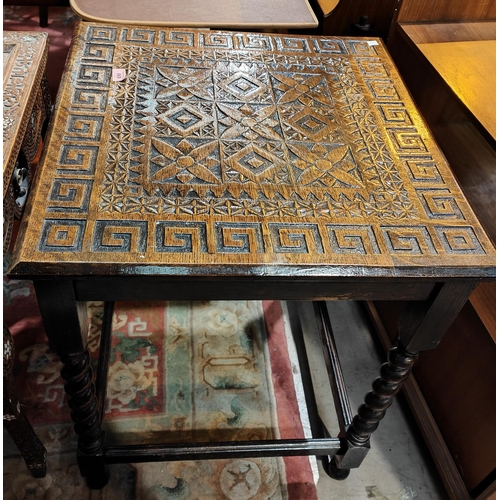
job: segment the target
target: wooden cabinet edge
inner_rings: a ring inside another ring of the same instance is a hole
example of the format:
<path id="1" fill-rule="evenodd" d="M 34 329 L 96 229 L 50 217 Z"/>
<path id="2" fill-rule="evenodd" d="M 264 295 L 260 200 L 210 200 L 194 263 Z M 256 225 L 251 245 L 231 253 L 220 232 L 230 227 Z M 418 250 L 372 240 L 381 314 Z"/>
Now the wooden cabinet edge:
<path id="1" fill-rule="evenodd" d="M 406 398 L 427 446 L 433 459 L 444 486 L 450 497 L 456 500 L 470 500 L 470 495 L 457 468 L 441 433 L 436 423 L 414 376 L 411 374 L 405 382 L 403 388 L 403 392 Z M 378 337 L 387 352 L 392 346 L 392 343 L 373 303 L 371 302 L 365 302 L 365 306 Z"/>

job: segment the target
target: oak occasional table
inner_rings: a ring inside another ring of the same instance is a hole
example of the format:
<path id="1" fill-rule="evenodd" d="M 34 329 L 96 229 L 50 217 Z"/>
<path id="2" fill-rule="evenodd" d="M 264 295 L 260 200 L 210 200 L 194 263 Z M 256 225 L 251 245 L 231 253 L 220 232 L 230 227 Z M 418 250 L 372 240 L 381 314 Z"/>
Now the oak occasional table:
<path id="1" fill-rule="evenodd" d="M 8 249 L 11 241 L 14 219 L 21 216 L 28 192 L 30 176 L 30 164 L 35 158 L 40 144 L 43 127 L 50 114 L 51 103 L 45 73 L 48 50 L 48 37 L 46 33 L 32 32 L 15 32 L 3 31 L 3 246 L 4 254 Z M 12 375 L 14 355 L 14 344 L 10 330 L 3 324 L 3 344 L 4 350 L 3 361 L 3 420 L 6 428 L 18 447 L 32 475 L 36 477 L 43 477 L 46 473 L 46 451 L 22 412 L 12 384 Z"/>
<path id="2" fill-rule="evenodd" d="M 479 281 L 494 279 L 495 251 L 476 219 L 413 104 L 380 40 L 259 34 L 96 24 L 77 25 L 48 140 L 9 273 L 13 278 L 33 278 L 50 345 L 60 356 L 79 444 L 79 468 L 93 488 L 107 483 L 106 464 L 122 462 L 308 454 L 322 457 L 331 476 L 341 478 L 360 465 L 369 448 L 370 438 L 421 351 L 434 348 Z M 302 299 L 409 300 L 400 321 L 399 340 L 353 419 L 349 410 L 323 302 L 317 303 L 333 393 L 342 430 L 334 439 L 318 425 L 312 439 L 173 445 L 106 446 L 100 426 L 105 385 L 99 372 L 97 395 L 92 381 L 86 344 L 87 327 L 84 303 L 90 300 L 200 300 L 225 299 Z"/>

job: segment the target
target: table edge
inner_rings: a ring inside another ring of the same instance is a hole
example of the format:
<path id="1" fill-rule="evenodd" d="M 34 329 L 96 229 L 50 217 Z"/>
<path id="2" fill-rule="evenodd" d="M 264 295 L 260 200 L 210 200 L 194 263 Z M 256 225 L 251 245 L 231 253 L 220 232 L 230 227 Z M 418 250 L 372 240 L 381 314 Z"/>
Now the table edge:
<path id="1" fill-rule="evenodd" d="M 435 281 L 453 279 L 474 279 L 484 281 L 493 281 L 496 277 L 496 266 L 489 266 L 465 268 L 461 267 L 403 267 L 393 268 L 340 265 L 295 265 L 291 264 L 271 265 L 212 265 L 132 265 L 75 263 L 71 263 L 71 272 L 62 272 L 63 267 L 58 264 L 13 262 L 7 272 L 8 277 L 16 279 L 45 279 L 78 277 L 99 278 L 126 277 L 172 278 L 183 278 L 223 280 L 248 278 L 255 279 L 275 279 L 295 281 L 299 280 L 372 279 L 431 279 Z M 32 264 L 36 264 L 37 272 L 33 270 Z"/>

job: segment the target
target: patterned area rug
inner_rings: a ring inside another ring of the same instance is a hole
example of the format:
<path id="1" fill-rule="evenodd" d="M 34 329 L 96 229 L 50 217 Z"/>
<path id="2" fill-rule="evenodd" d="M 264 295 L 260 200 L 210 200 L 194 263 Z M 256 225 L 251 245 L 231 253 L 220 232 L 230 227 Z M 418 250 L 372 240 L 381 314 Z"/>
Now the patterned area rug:
<path id="1" fill-rule="evenodd" d="M 287 326 L 286 306 L 279 302 L 232 301 L 228 302 L 147 302 L 118 302 L 115 307 L 104 426 L 107 440 L 115 444 L 137 443 L 302 438 L 307 424 L 300 410 L 301 392 L 296 390 L 297 379 L 293 346 Z M 89 490 L 80 476 L 76 462 L 76 439 L 72 427 L 57 356 L 49 351 L 31 283 L 4 279 L 4 319 L 14 336 L 16 348 L 16 387 L 25 412 L 48 451 L 48 473 L 45 479 L 32 479 L 16 448 L 7 437 L 4 442 L 4 499 L 132 499 L 159 500 L 169 499 L 202 500 L 226 499 L 235 500 L 305 500 L 317 498 L 310 458 L 306 457 L 192 461 L 160 463 L 111 465 L 111 482 L 100 492 Z M 96 366 L 103 312 L 102 303 L 89 303 L 89 348 Z"/>

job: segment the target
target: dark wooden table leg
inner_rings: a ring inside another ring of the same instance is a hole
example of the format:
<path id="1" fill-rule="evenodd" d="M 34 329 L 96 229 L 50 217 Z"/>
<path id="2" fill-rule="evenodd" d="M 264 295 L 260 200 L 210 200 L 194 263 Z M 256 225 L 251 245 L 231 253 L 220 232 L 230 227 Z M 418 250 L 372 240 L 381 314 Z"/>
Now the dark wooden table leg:
<path id="1" fill-rule="evenodd" d="M 40 5 L 39 8 L 39 26 L 42 27 L 47 27 L 48 25 L 48 6 L 46 5 Z"/>
<path id="2" fill-rule="evenodd" d="M 85 303 L 76 301 L 71 280 L 45 280 L 34 282 L 41 313 L 51 349 L 57 353 L 64 365 L 61 374 L 66 383 L 65 390 L 69 397 L 68 403 L 72 411 L 71 415 L 78 438 L 78 461 L 81 474 L 85 477 L 90 488 L 99 489 L 106 485 L 109 478 L 109 474 L 104 460 L 104 442 L 98 405 L 87 346 L 88 321 Z"/>
<path id="3" fill-rule="evenodd" d="M 365 395 L 364 402 L 359 408 L 347 432 L 347 448 L 343 454 L 332 458 L 325 469 L 332 478 L 341 479 L 347 477 L 349 470 L 360 466 L 370 447 L 370 437 L 377 427 L 408 376 L 420 352 L 435 348 L 467 300 L 477 283 L 469 281 L 454 281 L 437 285 L 435 293 L 428 301 L 409 302 L 399 322 L 399 335 L 397 346 L 391 349 L 388 355 L 388 361 L 382 365 L 379 377 L 372 383 L 372 390 Z"/>
<path id="4" fill-rule="evenodd" d="M 34 478 L 41 478 L 45 477 L 47 468 L 46 463 L 46 450 L 30 424 L 20 409 L 20 404 L 13 387 L 12 372 L 14 356 L 14 345 L 12 337 L 7 327 L 3 324 L 4 367 L 3 368 L 3 417 L 4 425 L 20 451 L 31 474 Z"/>
<path id="5" fill-rule="evenodd" d="M 44 110 L 43 117 L 43 121 L 41 131 L 41 136 L 43 140 L 52 114 L 52 108 L 53 108 L 51 100 L 50 90 L 46 74 L 44 72 L 40 86 L 41 97 L 43 105 Z"/>

